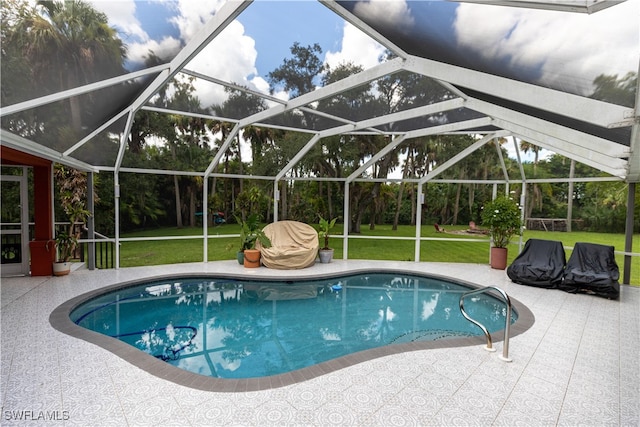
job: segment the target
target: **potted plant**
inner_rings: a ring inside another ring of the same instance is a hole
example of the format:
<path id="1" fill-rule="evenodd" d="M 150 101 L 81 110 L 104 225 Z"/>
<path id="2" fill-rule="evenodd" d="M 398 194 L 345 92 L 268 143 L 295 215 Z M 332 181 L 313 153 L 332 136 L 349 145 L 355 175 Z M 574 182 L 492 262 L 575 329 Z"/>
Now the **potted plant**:
<path id="1" fill-rule="evenodd" d="M 324 245 L 319 250 L 319 256 L 321 263 L 328 263 L 332 261 L 334 250 L 329 247 L 329 237 L 331 231 L 335 225 L 337 218 L 330 220 L 324 219 L 321 215 L 320 217 L 318 225 L 319 226 L 318 231 L 319 238 L 324 241 Z"/>
<path id="2" fill-rule="evenodd" d="M 491 267 L 497 269 L 505 269 L 507 261 L 507 247 L 512 236 L 517 234 L 520 235 L 522 225 L 520 208 L 515 201 L 505 196 L 500 196 L 495 199 L 484 206 L 481 215 L 483 224 L 489 228 L 489 234 L 491 238 L 492 244 L 490 260 Z"/>
<path id="3" fill-rule="evenodd" d="M 242 265 L 244 264 L 244 250 L 250 248 L 250 245 L 246 241 L 246 236 L 244 231 L 245 227 L 243 226 L 243 222 L 240 218 L 236 216 L 236 222 L 241 226 L 240 233 L 239 241 L 237 245 L 229 243 L 226 248 L 229 252 L 235 248 L 236 248 L 236 258 L 239 264 Z"/>
<path id="4" fill-rule="evenodd" d="M 262 229 L 259 222 L 260 217 L 256 214 L 250 214 L 245 221 L 238 217 L 235 218 L 241 226 L 240 235 L 240 242 L 238 253 L 238 262 L 242 264 L 246 267 L 259 267 L 260 263 L 260 251 L 256 248 L 256 244 L 259 240 L 261 246 L 266 248 L 271 247 L 271 242 Z"/>
<path id="5" fill-rule="evenodd" d="M 68 206 L 66 210 L 69 220 L 68 228 L 64 229 L 57 233 L 55 240 L 56 248 L 56 260 L 53 264 L 53 274 L 57 276 L 68 275 L 71 268 L 71 259 L 77 247 L 81 232 L 77 225 L 85 222 L 91 214 L 79 204 Z"/>

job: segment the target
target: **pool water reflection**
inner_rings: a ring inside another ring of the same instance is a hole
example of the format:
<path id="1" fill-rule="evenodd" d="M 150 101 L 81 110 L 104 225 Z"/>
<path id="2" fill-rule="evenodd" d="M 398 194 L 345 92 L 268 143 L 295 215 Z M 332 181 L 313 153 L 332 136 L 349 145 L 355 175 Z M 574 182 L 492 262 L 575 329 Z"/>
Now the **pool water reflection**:
<path id="1" fill-rule="evenodd" d="M 368 273 L 329 279 L 290 282 L 237 280 L 225 278 L 205 277 L 170 278 L 126 287 L 94 298 L 80 305 L 71 312 L 71 320 L 80 326 L 121 340 L 148 354 L 187 371 L 217 378 L 254 378 L 289 372 L 363 350 L 401 343 L 482 335 L 481 330 L 462 317 L 459 308 L 459 298 L 469 287 L 441 279 L 408 274 L 386 273 Z M 470 315 L 482 322 L 491 333 L 504 328 L 505 304 L 487 294 L 476 297 L 466 308 Z M 514 311 L 512 322 L 518 317 Z"/>

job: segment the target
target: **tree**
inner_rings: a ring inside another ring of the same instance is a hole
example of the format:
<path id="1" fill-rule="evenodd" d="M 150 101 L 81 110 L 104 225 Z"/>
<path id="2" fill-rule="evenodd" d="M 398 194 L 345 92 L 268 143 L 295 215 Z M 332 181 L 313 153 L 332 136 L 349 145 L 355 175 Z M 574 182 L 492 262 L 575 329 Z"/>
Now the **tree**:
<path id="1" fill-rule="evenodd" d="M 66 263 L 74 254 L 83 229 L 79 226 L 84 223 L 91 213 L 87 209 L 88 187 L 87 174 L 72 168 L 64 166 L 60 164 L 56 164 L 54 171 L 54 176 L 58 191 L 59 206 L 64 212 L 66 218 L 69 222 L 65 229 L 59 231 L 56 237 L 59 259 Z M 99 199 L 94 192 L 94 202 L 98 202 Z"/>
<path id="2" fill-rule="evenodd" d="M 376 87 L 378 94 L 378 100 L 384 114 L 407 110 L 443 101 L 454 97 L 452 93 L 442 85 L 433 79 L 414 73 L 400 72 L 385 77 L 376 81 Z M 405 160 L 402 166 L 403 178 L 423 176 L 436 161 L 434 145 L 435 139 L 431 138 L 414 138 L 396 149 L 398 158 L 401 151 Z M 450 120 L 451 112 L 441 112 L 434 115 L 407 120 L 401 123 L 389 125 L 388 130 L 412 129 L 424 125 L 425 121 L 431 124 L 438 124 L 445 123 Z M 405 185 L 401 185 L 397 194 L 396 203 L 396 211 L 393 226 L 396 230 L 402 204 L 401 202 Z M 380 60 L 385 61 L 392 60 L 395 56 L 391 51 L 386 51 Z M 412 218 L 415 218 L 415 202 L 412 198 Z M 382 162 L 382 166 L 390 166 L 388 157 L 386 165 Z M 414 187 L 409 187 L 412 191 Z"/>
<path id="3" fill-rule="evenodd" d="M 538 184 L 534 182 L 530 196 L 526 198 L 525 209 L 525 218 L 530 218 L 535 205 L 541 208 L 542 202 L 542 196 Z M 537 178 L 537 172 L 539 160 L 539 153 L 541 149 L 539 146 L 524 140 L 521 140 L 519 145 L 521 150 L 526 154 L 530 151 L 534 152 L 533 171 L 533 179 Z"/>
<path id="4" fill-rule="evenodd" d="M 121 229 L 126 230 L 136 227 L 158 226 L 159 222 L 166 218 L 167 213 L 162 203 L 164 183 L 166 177 L 153 174 L 146 174 L 142 180 L 138 174 L 122 173 L 120 179 L 122 190 L 120 196 L 120 207 Z M 123 166 L 137 168 L 159 168 L 161 154 L 157 146 L 151 145 L 136 153 L 130 153 L 124 158 Z M 107 194 L 113 193 L 110 190 Z"/>
<path id="5" fill-rule="evenodd" d="M 27 37 L 19 32 L 23 25 L 23 21 L 31 18 L 37 12 L 24 0 L 4 0 L 1 5 L 2 23 L 0 30 L 1 61 L 0 61 L 2 80 L 1 105 L 8 105 L 37 97 L 37 85 L 29 84 L 33 82 L 30 63 L 24 51 L 24 39 Z M 3 124 L 3 128 L 11 128 L 8 126 Z"/>
<path id="6" fill-rule="evenodd" d="M 595 87 L 594 91 L 590 97 L 596 99 L 607 102 L 614 103 L 628 107 L 633 108 L 635 101 L 635 93 L 637 85 L 637 73 L 629 71 L 626 75 L 620 78 L 616 75 L 608 75 L 602 74 L 595 78 L 593 83 Z"/>
<path id="7" fill-rule="evenodd" d="M 225 91 L 229 96 L 223 103 L 208 107 L 212 114 L 220 117 L 233 119 L 256 113 L 267 108 L 264 100 L 260 97 L 244 90 L 226 87 Z M 249 126 L 243 130 L 243 137 L 251 143 L 252 155 L 254 164 L 260 161 L 262 154 L 262 145 L 268 140 L 265 129 Z M 234 157 L 239 174 L 244 174 L 244 163 L 242 157 L 241 138 L 239 133 L 225 153 L 224 168 L 225 173 L 230 173 L 230 158 Z M 221 133 L 221 142 L 225 141 L 235 125 L 227 121 L 213 121 L 211 129 L 213 133 Z M 239 179 L 238 189 L 228 187 L 228 183 L 235 181 L 225 179 L 225 200 L 233 199 L 244 190 L 244 179 Z M 215 177 L 210 194 L 216 194 L 217 181 Z M 233 208 L 233 202 L 224 211 L 228 215 Z"/>
<path id="8" fill-rule="evenodd" d="M 21 51 L 28 60 L 30 75 L 40 89 L 50 93 L 72 88 L 125 73 L 123 66 L 126 55 L 126 50 L 115 29 L 109 27 L 107 16 L 93 8 L 90 4 L 80 0 L 68 0 L 63 2 L 49 1 L 38 1 L 36 9 L 22 8 L 15 26 L 8 42 Z M 99 101 L 90 95 L 85 95 L 68 98 L 68 105 L 72 129 L 79 132 L 93 110 L 87 107 Z"/>
<path id="9" fill-rule="evenodd" d="M 321 160 L 318 164 L 321 168 L 320 173 L 332 171 L 334 176 L 339 176 L 336 171 L 342 171 L 350 173 L 358 168 L 367 158 L 371 157 L 390 142 L 388 138 L 378 135 L 354 135 L 331 138 L 324 144 L 322 153 L 318 153 Z M 319 102 L 317 110 L 356 121 L 376 116 L 383 112 L 385 107 L 381 101 L 373 94 L 372 85 L 366 84 L 355 88 Z M 353 215 L 349 222 L 351 231 L 359 232 L 362 219 L 366 209 L 370 211 L 370 227 L 375 228 L 375 219 L 384 205 L 384 201 L 381 197 L 381 182 L 377 182 L 365 191 L 360 183 L 353 183 L 350 203 L 354 206 Z M 342 63 L 333 69 L 327 68 L 326 73 L 322 80 L 323 85 L 328 85 L 362 71 L 362 67 L 349 63 Z M 388 174 L 397 164 L 397 153 L 394 151 L 383 157 L 373 167 L 373 176 L 377 178 L 386 178 Z M 328 217 L 336 216 L 330 211 Z M 328 192 L 332 184 L 327 184 Z"/>
<path id="10" fill-rule="evenodd" d="M 145 146 L 147 138 L 151 136 L 156 136 L 163 137 L 168 140 L 173 138 L 175 133 L 173 126 L 168 115 L 142 109 L 137 112 L 129 135 L 128 142 L 129 153 L 139 154 Z M 167 93 L 168 85 L 164 85 L 159 91 L 157 95 L 150 104 L 159 107 L 166 107 L 167 101 Z M 150 67 L 161 64 L 165 62 L 152 51 L 150 51 L 145 59 L 145 66 Z"/>
<path id="11" fill-rule="evenodd" d="M 319 56 L 323 51 L 318 43 L 305 47 L 301 46 L 299 42 L 295 42 L 290 48 L 291 53 L 293 57 L 284 60 L 282 65 L 269 73 L 267 77 L 270 84 L 271 93 L 274 93 L 276 89 L 281 88 L 289 93 L 289 98 L 294 98 L 306 93 L 313 91 L 315 89 L 317 80 L 325 68 Z M 314 128 L 315 116 L 307 112 L 303 111 L 306 126 L 310 128 Z"/>

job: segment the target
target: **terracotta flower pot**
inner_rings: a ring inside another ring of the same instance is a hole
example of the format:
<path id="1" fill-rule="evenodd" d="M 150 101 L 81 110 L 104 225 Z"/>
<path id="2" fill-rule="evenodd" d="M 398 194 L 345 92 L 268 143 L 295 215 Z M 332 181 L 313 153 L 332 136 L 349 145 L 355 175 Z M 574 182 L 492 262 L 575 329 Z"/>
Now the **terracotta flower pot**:
<path id="1" fill-rule="evenodd" d="M 244 252 L 244 268 L 253 268 L 260 267 L 260 258 L 261 254 L 259 250 L 255 249 L 246 249 Z"/>
<path id="2" fill-rule="evenodd" d="M 504 270 L 507 266 L 507 258 L 508 252 L 507 248 L 492 247 L 490 254 L 490 264 L 491 268 Z"/>

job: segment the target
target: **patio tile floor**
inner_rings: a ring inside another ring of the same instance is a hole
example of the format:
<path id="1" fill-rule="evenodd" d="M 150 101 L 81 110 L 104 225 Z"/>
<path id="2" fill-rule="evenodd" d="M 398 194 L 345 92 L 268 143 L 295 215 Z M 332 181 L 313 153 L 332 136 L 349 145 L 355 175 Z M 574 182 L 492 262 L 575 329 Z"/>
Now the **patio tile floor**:
<path id="1" fill-rule="evenodd" d="M 315 425 L 389 426 L 393 425 L 566 426 L 640 426 L 640 288 L 622 286 L 619 301 L 511 284 L 505 273 L 482 265 L 338 260 L 326 265 L 316 265 L 302 271 L 276 271 L 263 268 L 248 270 L 231 261 L 94 271 L 78 270 L 65 277 L 23 277 L 1 279 L 1 366 L 0 385 L 2 405 L 1 425 L 57 425 L 107 426 L 140 425 L 177 426 L 232 425 L 254 426 Z M 175 273 L 239 273 L 250 277 L 320 275 L 330 272 L 348 272 L 363 268 L 417 271 L 458 278 L 483 286 L 496 285 L 527 306 L 536 317 L 532 328 L 510 340 L 510 364 L 498 359 L 503 342 L 495 343 L 498 353 L 488 353 L 480 346 L 429 349 L 383 356 L 290 385 L 259 391 L 224 392 L 204 391 L 180 385 L 156 377 L 100 347 L 54 330 L 48 317 L 57 306 L 82 293 L 129 280 Z"/>

